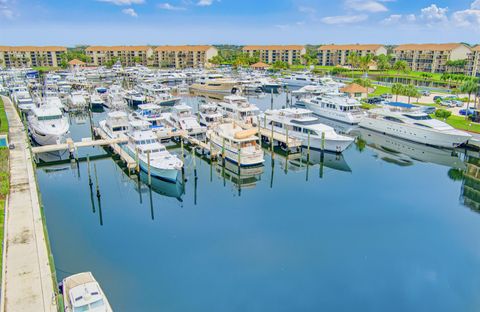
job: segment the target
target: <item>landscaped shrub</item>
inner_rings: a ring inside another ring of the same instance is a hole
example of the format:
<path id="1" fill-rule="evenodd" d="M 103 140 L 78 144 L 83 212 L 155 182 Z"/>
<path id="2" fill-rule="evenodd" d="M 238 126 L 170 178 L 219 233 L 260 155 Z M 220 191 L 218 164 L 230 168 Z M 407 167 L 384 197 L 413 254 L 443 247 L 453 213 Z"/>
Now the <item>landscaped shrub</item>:
<path id="1" fill-rule="evenodd" d="M 439 118 L 444 118 L 446 119 L 451 116 L 451 112 L 447 110 L 443 109 L 437 109 L 435 112 L 435 116 Z"/>

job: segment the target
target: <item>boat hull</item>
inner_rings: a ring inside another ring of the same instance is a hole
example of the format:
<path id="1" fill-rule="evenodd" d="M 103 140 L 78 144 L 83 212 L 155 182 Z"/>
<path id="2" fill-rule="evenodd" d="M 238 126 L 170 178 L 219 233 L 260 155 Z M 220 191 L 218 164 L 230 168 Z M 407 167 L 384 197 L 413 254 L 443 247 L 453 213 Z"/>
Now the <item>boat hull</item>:
<path id="1" fill-rule="evenodd" d="M 471 136 L 459 132 L 455 134 L 443 132 L 436 132 L 432 131 L 427 128 L 423 129 L 406 124 L 399 124 L 369 117 L 365 117 L 359 125 L 364 128 L 376 131 L 385 134 L 410 141 L 433 146 L 452 148 L 458 147 L 466 142 Z"/>
<path id="2" fill-rule="evenodd" d="M 166 169 L 158 168 L 151 166 L 150 167 L 150 174 L 151 176 L 168 182 L 175 183 L 177 182 L 179 175 L 180 170 L 174 169 Z M 138 163 L 141 170 L 148 174 L 149 169 L 147 168 L 149 167 L 147 161 L 143 160 L 144 159 L 139 159 Z M 135 153 L 127 146 L 129 145 L 122 145 L 122 147 L 131 157 L 135 159 L 136 157 Z"/>

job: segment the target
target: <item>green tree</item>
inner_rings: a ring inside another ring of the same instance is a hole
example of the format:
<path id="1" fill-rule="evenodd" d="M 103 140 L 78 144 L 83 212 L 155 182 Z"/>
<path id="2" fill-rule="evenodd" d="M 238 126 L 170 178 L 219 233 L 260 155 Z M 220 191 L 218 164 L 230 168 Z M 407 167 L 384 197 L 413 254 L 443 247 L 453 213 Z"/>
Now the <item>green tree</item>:
<path id="1" fill-rule="evenodd" d="M 420 94 L 419 93 L 417 89 L 413 84 L 408 84 L 410 85 L 405 86 L 403 95 L 407 96 L 408 98 L 408 102 L 410 105 L 411 97 L 419 97 Z"/>
<path id="2" fill-rule="evenodd" d="M 463 93 L 467 93 L 468 95 L 467 109 L 469 108 L 471 97 L 471 95 L 476 93 L 479 91 L 479 87 L 476 81 L 472 80 L 468 80 L 461 85 L 460 90 Z"/>
<path id="3" fill-rule="evenodd" d="M 399 83 L 396 83 L 392 85 L 391 91 L 393 95 L 396 95 L 396 102 L 398 102 L 398 97 L 399 95 L 403 95 L 404 93 L 405 86 L 404 85 Z"/>
<path id="4" fill-rule="evenodd" d="M 373 55 L 371 54 L 367 54 L 363 56 L 361 56 L 359 61 L 361 70 L 365 73 L 364 74 L 368 75 L 369 69 L 370 69 L 370 65 L 373 60 Z"/>
<path id="5" fill-rule="evenodd" d="M 369 89 L 374 86 L 371 80 L 366 78 L 362 79 L 358 78 L 360 79 L 355 79 L 353 82 L 357 84 L 362 86 L 362 87 L 366 88 L 367 92 L 367 99 L 369 94 Z"/>
<path id="6" fill-rule="evenodd" d="M 403 60 L 398 60 L 400 61 L 397 61 L 393 64 L 392 69 L 395 70 L 397 75 L 396 82 L 398 82 L 398 77 L 400 74 L 401 73 L 407 73 L 410 69 L 407 62 Z"/>
<path id="7" fill-rule="evenodd" d="M 388 55 L 382 54 L 379 55 L 374 57 L 375 62 L 376 60 L 377 65 L 377 69 L 381 71 L 386 71 L 390 69 L 391 69 L 391 64 L 392 58 L 393 58 L 391 54 L 386 54 Z"/>
<path id="8" fill-rule="evenodd" d="M 347 56 L 347 63 L 351 66 L 352 72 L 352 79 L 354 76 L 354 70 L 360 67 L 360 59 L 359 55 L 355 52 L 351 53 Z"/>

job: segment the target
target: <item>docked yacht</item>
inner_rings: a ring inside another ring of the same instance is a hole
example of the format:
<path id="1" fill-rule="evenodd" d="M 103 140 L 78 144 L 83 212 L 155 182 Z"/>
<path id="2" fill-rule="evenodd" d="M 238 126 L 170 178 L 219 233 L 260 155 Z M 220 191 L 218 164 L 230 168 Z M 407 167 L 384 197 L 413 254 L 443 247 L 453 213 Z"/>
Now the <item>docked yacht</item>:
<path id="1" fill-rule="evenodd" d="M 129 122 L 128 113 L 121 111 L 113 111 L 108 113 L 106 119 L 99 122 L 100 129 L 102 129 L 110 138 L 114 139 L 118 138 L 125 137 L 127 132 L 129 128 Z"/>
<path id="2" fill-rule="evenodd" d="M 63 297 L 64 311 L 68 312 L 85 311 L 111 312 L 113 311 L 105 294 L 97 281 L 96 281 L 91 272 L 83 272 L 68 277 L 63 280 L 61 285 Z"/>
<path id="3" fill-rule="evenodd" d="M 365 118 L 363 118 L 359 125 L 364 128 L 380 132 L 385 134 L 420 143 L 439 147 L 454 148 L 466 143 L 471 137 L 469 133 L 455 129 L 446 123 L 436 119 L 432 119 L 429 115 L 419 110 L 396 107 L 382 107 L 384 108 L 373 109 L 369 111 Z"/>
<path id="4" fill-rule="evenodd" d="M 206 92 L 226 94 L 234 94 L 242 91 L 240 84 L 234 80 L 221 77 L 210 76 L 207 78 L 201 79 L 195 83 L 190 86 L 190 90 L 196 92 Z"/>
<path id="5" fill-rule="evenodd" d="M 33 140 L 40 145 L 45 145 L 56 144 L 64 142 L 69 131 L 69 124 L 67 119 L 57 107 L 54 107 L 42 105 L 43 106 L 32 108 L 27 118 L 28 122 L 28 128 Z"/>
<path id="6" fill-rule="evenodd" d="M 204 136 L 206 131 L 206 127 L 201 126 L 198 121 L 196 117 L 192 114 L 192 108 L 185 104 L 181 104 L 173 107 L 171 112 L 163 114 L 165 121 L 175 128 L 186 131 L 189 135 L 202 139 Z"/>
<path id="7" fill-rule="evenodd" d="M 155 105 L 156 104 L 165 107 L 170 107 L 176 105 L 180 103 L 181 99 L 180 97 L 176 97 L 171 94 L 167 92 L 168 93 L 160 93 L 156 95 L 155 96 L 153 101 Z"/>
<path id="8" fill-rule="evenodd" d="M 158 105 L 150 103 L 142 104 L 138 105 L 138 109 L 130 114 L 130 119 L 134 120 L 134 119 L 146 121 L 150 124 L 150 128 L 154 129 L 157 128 L 163 128 L 164 119 L 164 115 L 162 115 L 162 108 Z"/>
<path id="9" fill-rule="evenodd" d="M 258 107 L 248 101 L 248 99 L 244 97 L 236 95 L 232 95 L 224 97 L 223 101 L 218 103 L 220 110 L 225 117 L 230 118 L 234 120 L 249 124 L 254 124 L 258 115 L 260 111 Z"/>
<path id="10" fill-rule="evenodd" d="M 305 74 L 292 74 L 292 75 L 281 78 L 280 81 L 285 85 L 292 87 L 302 87 L 308 85 L 313 84 L 317 82 L 317 79 L 311 75 Z"/>
<path id="11" fill-rule="evenodd" d="M 233 122 L 228 123 L 218 124 L 214 128 L 207 131 L 207 138 L 212 144 L 213 149 L 220 153 L 224 152 L 226 159 L 242 167 L 261 165 L 264 161 L 264 153 L 258 138 L 256 128 L 245 130 Z"/>
<path id="12" fill-rule="evenodd" d="M 146 172 L 150 171 L 152 177 L 156 177 L 163 180 L 175 183 L 183 166 L 183 162 L 174 155 L 169 153 L 163 144 L 161 144 L 157 136 L 149 127 L 148 122 L 142 121 L 130 121 L 130 131 L 127 133 L 128 141 L 124 148 L 131 157 L 138 158 L 140 169 Z M 149 164 L 149 157 L 150 159 L 150 167 Z"/>
<path id="13" fill-rule="evenodd" d="M 67 99 L 67 107 L 69 111 L 78 111 L 83 110 L 87 108 L 87 101 L 86 101 L 84 93 L 79 91 L 73 91 Z"/>
<path id="14" fill-rule="evenodd" d="M 337 93 L 329 93 L 316 96 L 315 97 L 303 100 L 304 106 L 315 114 L 319 116 L 351 124 L 357 124 L 365 117 L 366 113 L 361 108 L 360 102 L 343 94 Z"/>
<path id="15" fill-rule="evenodd" d="M 287 135 L 287 128 L 289 137 L 295 138 L 301 140 L 304 147 L 309 144 L 311 148 L 334 152 L 342 152 L 355 140 L 347 136 L 337 134 L 333 128 L 320 122 L 318 118 L 312 115 L 311 111 L 299 108 L 287 108 L 276 110 L 266 110 L 259 118 L 259 123 L 266 125 L 267 130 L 271 128 L 273 122 L 273 131 Z"/>
<path id="16" fill-rule="evenodd" d="M 128 105 L 132 107 L 136 107 L 141 104 L 145 104 L 146 102 L 146 97 L 137 91 L 135 90 L 126 90 L 124 94 L 124 98 Z"/>
<path id="17" fill-rule="evenodd" d="M 105 102 L 99 94 L 95 93 L 90 97 L 90 107 L 92 110 L 96 110 L 103 109 L 104 105 L 105 107 Z"/>
<path id="18" fill-rule="evenodd" d="M 219 110 L 219 106 L 213 103 L 205 103 L 200 105 L 199 110 L 199 114 L 200 118 L 199 119 L 200 125 L 204 126 L 208 126 L 212 124 L 217 123 L 221 121 L 223 116 L 221 112 Z"/>
<path id="19" fill-rule="evenodd" d="M 58 93 L 54 91 L 47 90 L 44 94 L 44 99 L 47 106 L 51 106 L 59 108 L 60 110 L 64 110 L 66 108 L 65 107 L 60 98 Z"/>

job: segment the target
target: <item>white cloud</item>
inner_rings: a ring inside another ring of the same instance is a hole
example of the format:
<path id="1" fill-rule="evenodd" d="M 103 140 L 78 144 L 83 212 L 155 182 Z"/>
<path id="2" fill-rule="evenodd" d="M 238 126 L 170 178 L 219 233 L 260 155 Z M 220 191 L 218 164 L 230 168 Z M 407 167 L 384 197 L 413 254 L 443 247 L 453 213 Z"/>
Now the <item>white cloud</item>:
<path id="1" fill-rule="evenodd" d="M 416 21 L 417 18 L 416 17 L 414 14 L 410 14 L 406 15 L 406 19 L 408 23 L 409 22 L 412 23 Z"/>
<path id="2" fill-rule="evenodd" d="M 379 2 L 384 2 L 386 1 L 366 0 L 346 0 L 345 5 L 347 9 L 349 9 L 357 11 L 362 11 L 374 13 L 379 12 L 384 12 L 388 11 L 387 7 L 383 4 Z"/>
<path id="3" fill-rule="evenodd" d="M 157 5 L 157 7 L 164 10 L 177 11 L 186 10 L 186 8 L 184 7 L 179 6 L 175 6 L 169 3 L 161 3 Z"/>
<path id="4" fill-rule="evenodd" d="M 381 24 L 386 25 L 405 24 L 410 23 L 414 23 L 416 20 L 416 16 L 413 14 L 404 15 L 398 14 L 393 14 L 381 21 Z"/>
<path id="5" fill-rule="evenodd" d="M 138 17 L 138 15 L 134 9 L 132 8 L 125 8 L 127 9 L 123 9 L 122 12 L 123 13 L 132 17 Z"/>
<path id="6" fill-rule="evenodd" d="M 13 19 L 14 17 L 14 12 L 11 6 L 11 1 L 7 0 L 0 0 L 0 17 L 3 17 L 7 19 Z"/>
<path id="7" fill-rule="evenodd" d="M 135 4 L 142 4 L 146 1 L 144 0 L 99 0 L 97 1 L 110 3 L 112 4 L 122 6 L 129 6 Z"/>
<path id="8" fill-rule="evenodd" d="M 474 10 L 480 10 L 480 0 L 478 0 L 474 1 L 471 5 L 471 9 Z"/>
<path id="9" fill-rule="evenodd" d="M 480 28 L 480 10 L 474 9 L 468 9 L 466 10 L 454 12 L 452 16 L 452 20 L 456 26 L 465 27 L 473 27 L 477 29 Z"/>
<path id="10" fill-rule="evenodd" d="M 312 14 L 316 13 L 316 9 L 311 7 L 301 6 L 299 8 L 298 6 L 298 11 L 302 13 Z"/>
<path id="11" fill-rule="evenodd" d="M 213 4 L 213 0 L 199 0 L 197 3 L 198 6 L 209 6 Z"/>
<path id="12" fill-rule="evenodd" d="M 321 21 L 326 24 L 349 24 L 356 23 L 364 21 L 368 19 L 368 15 L 343 15 L 339 16 L 331 16 L 322 18 Z"/>
<path id="13" fill-rule="evenodd" d="M 431 24 L 436 23 L 447 22 L 448 20 L 447 14 L 448 10 L 448 8 L 447 7 L 443 8 L 438 7 L 436 4 L 433 4 L 428 7 L 426 7 L 422 9 L 421 10 L 420 18 L 424 20 L 428 23 Z"/>

